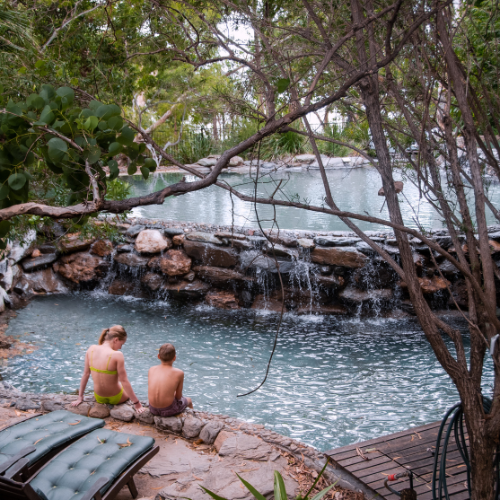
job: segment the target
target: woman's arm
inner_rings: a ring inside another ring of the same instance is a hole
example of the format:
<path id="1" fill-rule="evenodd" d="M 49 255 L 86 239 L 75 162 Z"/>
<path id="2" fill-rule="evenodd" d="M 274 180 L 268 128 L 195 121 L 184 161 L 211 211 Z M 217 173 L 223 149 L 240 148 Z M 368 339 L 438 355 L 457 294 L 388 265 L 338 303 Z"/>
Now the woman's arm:
<path id="1" fill-rule="evenodd" d="M 81 380 L 78 399 L 71 403 L 71 406 L 77 406 L 83 402 L 84 392 L 90 376 L 89 351 L 88 349 L 86 353 L 85 360 L 84 371 Z"/>
<path id="2" fill-rule="evenodd" d="M 141 413 L 145 411 L 136 395 L 135 394 L 129 381 L 127 375 L 125 368 L 124 357 L 122 353 L 117 353 L 116 357 L 117 363 L 118 379 L 127 395 L 131 400 L 137 413 Z"/>

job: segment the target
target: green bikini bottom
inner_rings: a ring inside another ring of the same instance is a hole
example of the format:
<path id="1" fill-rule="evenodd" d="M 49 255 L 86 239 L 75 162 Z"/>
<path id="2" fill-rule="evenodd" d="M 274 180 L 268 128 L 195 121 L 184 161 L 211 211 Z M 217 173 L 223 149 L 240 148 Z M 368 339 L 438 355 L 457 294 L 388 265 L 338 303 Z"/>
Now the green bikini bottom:
<path id="1" fill-rule="evenodd" d="M 122 387 L 122 389 L 117 395 L 109 397 L 103 397 L 94 392 L 94 395 L 97 403 L 104 404 L 110 404 L 115 405 L 119 404 L 122 397 L 124 391 Z"/>

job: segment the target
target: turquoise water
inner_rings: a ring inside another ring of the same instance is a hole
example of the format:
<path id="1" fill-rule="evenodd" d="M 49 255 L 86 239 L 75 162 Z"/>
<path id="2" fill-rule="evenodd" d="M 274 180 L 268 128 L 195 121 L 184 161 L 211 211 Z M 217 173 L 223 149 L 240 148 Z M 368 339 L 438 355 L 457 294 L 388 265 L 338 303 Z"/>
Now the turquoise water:
<path id="1" fill-rule="evenodd" d="M 180 196 L 167 198 L 163 205 L 154 205 L 134 208 L 131 216 L 165 220 L 184 221 L 225 225 L 236 225 L 253 228 L 257 227 L 257 218 L 254 205 L 248 202 L 243 202 L 218 186 L 212 186 L 205 189 Z M 340 209 L 389 220 L 387 206 L 378 194 L 381 184 L 380 176 L 374 168 L 358 168 L 356 169 L 328 170 L 327 174 L 334 199 Z M 324 205 L 324 190 L 319 171 L 307 171 L 281 172 L 267 175 L 261 179 L 258 191 L 260 195 L 271 196 L 281 180 L 280 190 L 276 192 L 275 199 L 293 199 L 319 206 Z M 280 229 L 301 229 L 315 231 L 348 230 L 347 226 L 336 216 L 287 207 L 276 207 L 276 216 Z M 417 228 L 417 221 L 423 227 L 429 229 L 437 229 L 442 227 L 441 219 L 429 203 L 419 197 L 419 190 L 409 182 L 405 182 L 403 194 L 399 195 L 404 222 L 410 227 Z M 180 181 L 182 174 L 157 174 L 144 181 L 140 176 L 124 177 L 133 187 L 132 196 L 138 196 L 162 189 L 168 185 Z M 221 174 L 220 179 L 248 195 L 254 195 L 254 182 L 247 174 Z M 274 214 L 272 206 L 259 205 L 256 210 L 263 227 L 272 227 Z M 500 184 L 492 183 L 489 187 L 489 196 L 495 206 L 500 206 Z M 385 226 L 363 222 L 355 222 L 362 230 L 373 230 L 388 229 Z M 498 223 L 491 212 L 486 208 L 488 224 Z M 395 171 L 395 179 L 401 179 L 401 173 Z M 185 178 L 190 182 L 196 178 L 189 175 Z"/>
<path id="2" fill-rule="evenodd" d="M 277 316 L 253 311 L 222 311 L 204 307 L 175 306 L 164 302 L 117 298 L 98 292 L 42 297 L 33 301 L 12 320 L 7 333 L 32 343 L 37 349 L 31 354 L 12 359 L 0 369 L 0 376 L 21 390 L 74 393 L 78 389 L 86 348 L 97 340 L 101 329 L 112 324 L 122 324 L 130 335 L 123 349 L 128 375 L 134 389 L 141 398 L 147 398 L 147 369 L 156 363 L 157 350 L 162 343 L 171 342 L 176 345 L 178 356 L 177 366 L 185 371 L 185 394 L 192 397 L 196 408 L 241 418 L 254 423 L 262 423 L 282 434 L 299 439 L 324 450 L 391 433 L 440 419 L 447 408 L 457 401 L 456 390 L 436 360 L 417 323 L 412 320 L 305 317 L 286 315 L 268 380 L 261 390 L 249 397 L 237 398 L 238 394 L 254 388 L 263 376 L 274 337 Z M 485 370 L 485 395 L 490 392 L 492 367 L 488 361 Z"/>

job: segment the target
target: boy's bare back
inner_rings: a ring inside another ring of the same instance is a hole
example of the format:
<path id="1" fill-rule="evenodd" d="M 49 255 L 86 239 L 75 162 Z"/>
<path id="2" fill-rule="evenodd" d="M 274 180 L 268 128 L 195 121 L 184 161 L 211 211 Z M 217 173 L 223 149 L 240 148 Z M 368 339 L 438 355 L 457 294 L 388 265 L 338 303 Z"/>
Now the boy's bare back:
<path id="1" fill-rule="evenodd" d="M 162 364 L 151 367 L 148 374 L 148 398 L 150 404 L 157 408 L 162 408 L 170 406 L 173 402 L 174 398 L 178 400 L 182 398 L 184 375 L 183 371 L 168 364 L 162 362 Z"/>

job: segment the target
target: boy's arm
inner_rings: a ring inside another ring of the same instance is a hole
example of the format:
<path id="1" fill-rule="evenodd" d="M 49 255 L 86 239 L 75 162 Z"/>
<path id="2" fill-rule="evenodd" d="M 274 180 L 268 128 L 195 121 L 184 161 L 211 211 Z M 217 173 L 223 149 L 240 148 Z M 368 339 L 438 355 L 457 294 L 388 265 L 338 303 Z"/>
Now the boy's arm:
<path id="1" fill-rule="evenodd" d="M 179 382 L 176 389 L 175 394 L 175 398 L 179 401 L 182 397 L 183 386 L 184 378 L 184 372 L 181 371 L 180 377 L 179 378 Z"/>

